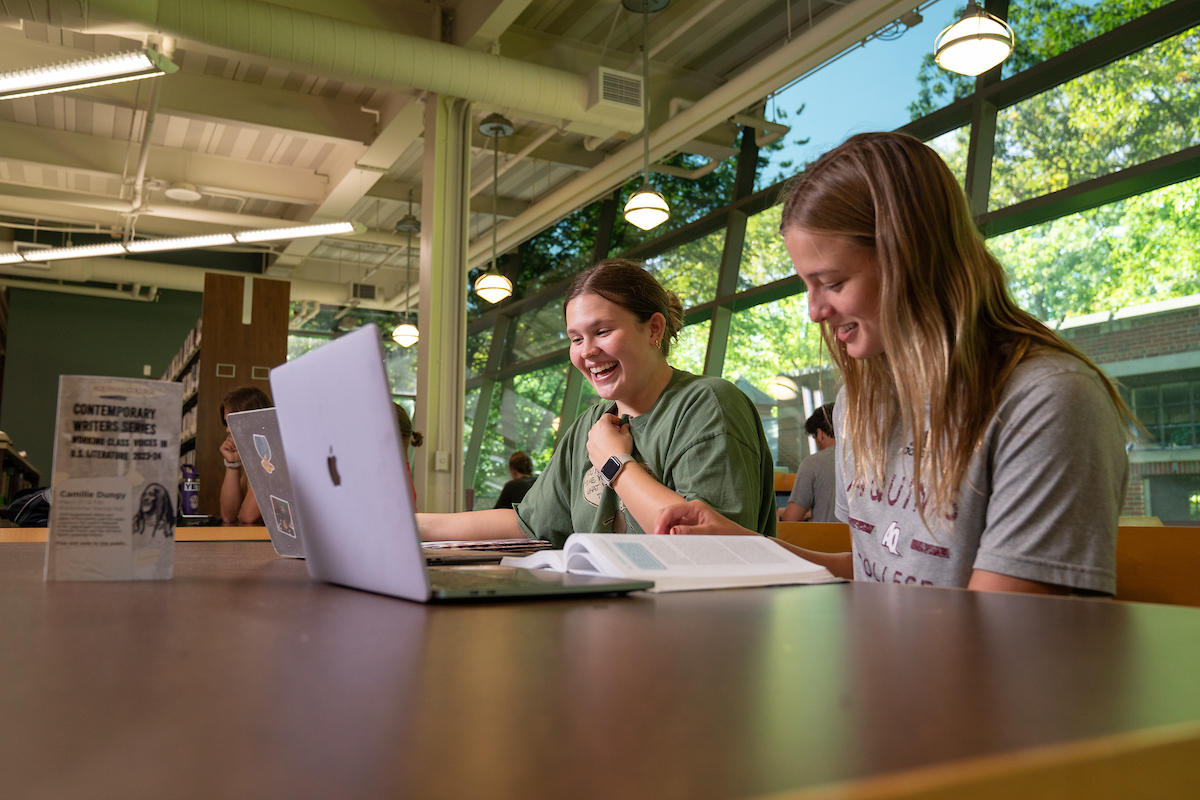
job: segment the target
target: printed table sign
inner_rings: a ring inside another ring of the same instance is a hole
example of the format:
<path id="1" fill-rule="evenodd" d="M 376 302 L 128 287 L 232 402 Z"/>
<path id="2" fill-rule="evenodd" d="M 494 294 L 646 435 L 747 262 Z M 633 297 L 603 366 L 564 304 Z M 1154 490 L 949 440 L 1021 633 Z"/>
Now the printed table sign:
<path id="1" fill-rule="evenodd" d="M 182 385 L 176 382 L 83 376 L 60 376 L 51 490 L 51 506 L 45 570 L 45 580 L 103 580 L 170 579 L 172 575 L 182 397 Z"/>

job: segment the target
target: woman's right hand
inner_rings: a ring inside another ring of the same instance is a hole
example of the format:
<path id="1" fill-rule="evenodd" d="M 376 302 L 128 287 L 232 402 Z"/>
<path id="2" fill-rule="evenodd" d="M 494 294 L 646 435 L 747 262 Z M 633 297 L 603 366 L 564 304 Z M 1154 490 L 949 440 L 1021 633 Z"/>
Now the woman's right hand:
<path id="1" fill-rule="evenodd" d="M 239 455 L 231 434 L 227 434 L 227 436 L 220 446 L 220 451 L 223 457 L 227 461 L 232 462 L 240 460 Z"/>
<path id="2" fill-rule="evenodd" d="M 685 503 L 667 506 L 660 511 L 654 530 L 654 534 L 665 535 L 758 535 L 719 514 L 701 500 L 693 500 Z"/>

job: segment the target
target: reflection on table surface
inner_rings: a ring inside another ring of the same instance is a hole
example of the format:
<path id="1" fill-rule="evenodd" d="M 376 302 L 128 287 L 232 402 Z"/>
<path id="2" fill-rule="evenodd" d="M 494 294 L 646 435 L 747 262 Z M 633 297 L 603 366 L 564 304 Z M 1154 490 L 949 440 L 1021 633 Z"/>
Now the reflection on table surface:
<path id="1" fill-rule="evenodd" d="M 426 606 L 314 582 L 300 561 L 276 558 L 269 543 L 180 543 L 174 580 L 163 583 L 42 583 L 43 544 L 5 544 L 0 554 L 0 796 L 146 796 L 745 797 L 1199 719 L 1200 610 L 1080 599 L 1031 597 L 863 583 L 592 599 Z"/>

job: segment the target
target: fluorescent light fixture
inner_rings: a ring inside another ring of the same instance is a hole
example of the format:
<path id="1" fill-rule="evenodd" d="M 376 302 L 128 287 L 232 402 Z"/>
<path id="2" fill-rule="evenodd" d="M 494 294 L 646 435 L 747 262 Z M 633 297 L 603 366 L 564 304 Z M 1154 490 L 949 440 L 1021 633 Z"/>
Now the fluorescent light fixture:
<path id="1" fill-rule="evenodd" d="M 358 232 L 365 232 L 365 227 L 352 222 L 340 222 L 335 223 L 249 231 L 235 234 L 236 242 L 245 243 L 252 243 L 268 241 L 346 234 Z"/>
<path id="2" fill-rule="evenodd" d="M 159 76 L 177 71 L 179 67 L 165 57 L 151 50 L 142 50 L 101 56 L 70 62 L 14 71 L 0 74 L 0 99 L 10 99 L 72 90 Z"/>
<path id="3" fill-rule="evenodd" d="M 1003 62 L 1012 52 L 1015 42 L 1013 30 L 1006 22 L 986 12 L 972 0 L 968 4 L 961 19 L 943 30 L 935 40 L 935 60 L 944 69 L 968 76 L 977 76 Z"/>
<path id="4" fill-rule="evenodd" d="M 33 263 L 56 260 L 166 251 L 171 250 L 185 250 L 232 245 L 241 242 L 255 242 L 335 235 L 366 231 L 360 223 L 345 222 L 341 223 L 301 226 L 288 228 L 246 232 L 237 234 L 227 233 L 196 236 L 138 240 L 125 244 L 118 242 L 49 249 L 29 250 L 17 253 L 0 253 L 0 264 Z"/>
<path id="5" fill-rule="evenodd" d="M 125 253 L 125 247 L 120 242 L 108 244 L 98 244 L 33 251 L 26 251 L 23 256 L 26 261 L 33 262 L 92 257 L 100 257 Z"/>
<path id="6" fill-rule="evenodd" d="M 124 247 L 128 253 L 136 253 L 155 252 L 171 250 L 196 249 L 236 244 L 234 235 L 228 233 L 199 236 L 137 240 L 131 242 Z"/>

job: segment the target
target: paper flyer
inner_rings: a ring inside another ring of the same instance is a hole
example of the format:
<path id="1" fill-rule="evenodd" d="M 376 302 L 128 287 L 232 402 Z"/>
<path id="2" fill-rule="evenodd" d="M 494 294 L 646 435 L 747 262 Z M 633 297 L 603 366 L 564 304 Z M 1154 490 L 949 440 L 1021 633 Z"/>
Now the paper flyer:
<path id="1" fill-rule="evenodd" d="M 44 578 L 48 580 L 105 580 L 168 579 L 172 578 L 182 400 L 182 384 L 167 381 L 60 375 L 56 422 L 48 538 Z"/>

